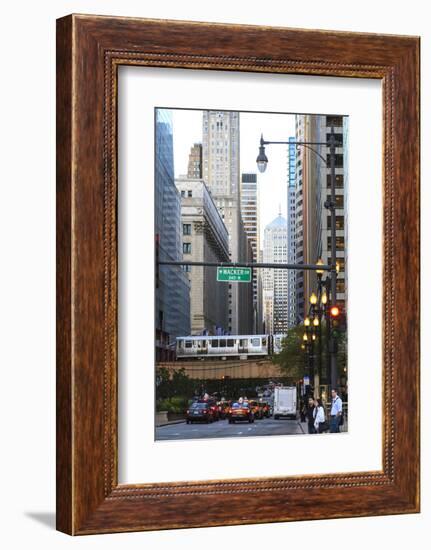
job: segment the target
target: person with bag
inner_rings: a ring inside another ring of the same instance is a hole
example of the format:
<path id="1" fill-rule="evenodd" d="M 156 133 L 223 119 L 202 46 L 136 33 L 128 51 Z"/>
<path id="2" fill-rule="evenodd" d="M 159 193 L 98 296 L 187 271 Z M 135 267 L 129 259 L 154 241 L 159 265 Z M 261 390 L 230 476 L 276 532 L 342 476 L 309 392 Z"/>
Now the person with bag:
<path id="1" fill-rule="evenodd" d="M 325 413 L 322 400 L 319 398 L 315 399 L 314 420 L 314 426 L 317 434 L 323 433 L 328 431 L 329 427 L 326 421 Z"/>
<path id="2" fill-rule="evenodd" d="M 330 416 L 331 414 L 330 427 L 330 433 L 339 433 L 340 431 L 339 427 L 342 420 L 343 411 L 342 406 L 342 401 L 338 394 L 337 389 L 332 389 L 332 402 Z"/>

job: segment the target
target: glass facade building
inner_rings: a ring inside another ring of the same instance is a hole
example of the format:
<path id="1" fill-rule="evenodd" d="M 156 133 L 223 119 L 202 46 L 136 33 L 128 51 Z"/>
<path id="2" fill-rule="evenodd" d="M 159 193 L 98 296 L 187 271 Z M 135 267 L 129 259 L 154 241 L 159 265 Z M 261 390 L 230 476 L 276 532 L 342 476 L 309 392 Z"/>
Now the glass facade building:
<path id="1" fill-rule="evenodd" d="M 155 224 L 156 258 L 160 261 L 179 261 L 183 259 L 181 224 L 181 199 L 175 184 L 174 175 L 173 136 L 172 116 L 170 110 L 156 109 L 155 177 Z M 160 266 L 156 273 L 156 286 L 155 315 L 157 360 L 168 358 L 176 337 L 190 334 L 190 287 L 187 275 L 179 266 Z"/>

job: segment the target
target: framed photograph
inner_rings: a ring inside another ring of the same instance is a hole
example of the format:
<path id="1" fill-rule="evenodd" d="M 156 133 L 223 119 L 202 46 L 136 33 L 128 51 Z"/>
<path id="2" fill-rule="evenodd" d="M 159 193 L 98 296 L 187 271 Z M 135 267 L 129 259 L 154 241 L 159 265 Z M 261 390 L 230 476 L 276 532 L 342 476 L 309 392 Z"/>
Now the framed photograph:
<path id="1" fill-rule="evenodd" d="M 419 512 L 419 38 L 412 37 L 189 22 L 72 15 L 57 20 L 57 529 L 71 535 Z"/>

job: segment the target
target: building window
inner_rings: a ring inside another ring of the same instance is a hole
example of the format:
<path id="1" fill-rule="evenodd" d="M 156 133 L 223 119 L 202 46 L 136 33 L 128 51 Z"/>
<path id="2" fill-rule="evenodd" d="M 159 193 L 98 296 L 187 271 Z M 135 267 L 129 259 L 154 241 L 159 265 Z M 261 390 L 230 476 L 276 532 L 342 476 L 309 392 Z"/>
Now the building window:
<path id="1" fill-rule="evenodd" d="M 343 166 L 343 155 L 341 154 L 335 154 L 335 167 L 338 168 L 342 168 Z M 327 166 L 329 169 L 330 165 L 330 161 L 331 155 L 329 154 L 327 154 Z"/>
<path id="2" fill-rule="evenodd" d="M 344 281 L 337 281 L 336 286 L 336 290 L 337 294 L 341 294 L 345 292 L 345 285 Z"/>
<path id="3" fill-rule="evenodd" d="M 344 217 L 342 216 L 336 216 L 336 230 L 343 230 L 344 228 Z M 327 229 L 331 229 L 331 216 L 327 216 Z"/>
<path id="4" fill-rule="evenodd" d="M 344 272 L 345 270 L 345 259 L 343 258 L 337 258 L 336 264 L 337 263 L 339 268 L 339 272 Z"/>
<path id="5" fill-rule="evenodd" d="M 186 195 L 186 194 L 185 190 L 181 190 L 181 197 L 185 197 Z"/>
<path id="6" fill-rule="evenodd" d="M 188 190 L 187 195 L 188 197 L 192 197 L 192 190 Z"/>
<path id="7" fill-rule="evenodd" d="M 344 237 L 336 237 L 336 250 L 344 250 Z M 329 252 L 331 249 L 331 238 L 332 237 L 328 236 L 327 241 L 327 248 Z"/>
<path id="8" fill-rule="evenodd" d="M 191 224 L 183 224 L 183 235 L 191 235 Z"/>
<path id="9" fill-rule="evenodd" d="M 191 266 L 189 265 L 182 265 L 182 270 L 187 273 L 191 272 Z"/>
<path id="10" fill-rule="evenodd" d="M 338 147 L 342 147 L 343 145 L 343 135 L 340 133 L 334 133 L 334 136 L 337 148 Z M 326 134 L 326 138 L 327 142 L 330 142 L 330 138 L 331 134 L 327 133 L 329 134 Z"/>
<path id="11" fill-rule="evenodd" d="M 335 202 L 336 208 L 341 209 L 339 208 L 344 208 L 344 195 L 336 195 L 335 200 Z M 331 202 L 331 195 L 327 195 L 327 201 Z"/>
<path id="12" fill-rule="evenodd" d="M 186 254 L 191 254 L 191 243 L 183 243 L 183 253 Z"/>
<path id="13" fill-rule="evenodd" d="M 335 176 L 335 187 L 338 188 L 343 188 L 344 186 L 344 176 L 341 174 L 339 174 Z M 329 173 L 327 176 L 327 187 L 330 188 L 331 186 L 331 176 Z"/>
<path id="14" fill-rule="evenodd" d="M 343 117 L 341 116 L 327 116 L 326 119 L 326 126 L 329 127 L 333 126 L 336 127 L 342 127 L 343 125 Z"/>

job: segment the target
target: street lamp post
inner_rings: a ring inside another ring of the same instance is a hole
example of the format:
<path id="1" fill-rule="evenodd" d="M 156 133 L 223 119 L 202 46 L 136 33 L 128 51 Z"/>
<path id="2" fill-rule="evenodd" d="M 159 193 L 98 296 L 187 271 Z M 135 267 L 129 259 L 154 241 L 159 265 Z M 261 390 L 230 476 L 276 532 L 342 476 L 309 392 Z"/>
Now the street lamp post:
<path id="1" fill-rule="evenodd" d="M 332 126 L 328 142 L 290 141 L 265 141 L 262 134 L 261 136 L 258 156 L 256 160 L 258 169 L 261 173 L 265 172 L 268 162 L 265 150 L 265 146 L 275 144 L 301 146 L 310 150 L 320 158 L 327 165 L 327 160 L 312 146 L 324 146 L 329 148 L 330 154 L 330 177 L 331 187 L 330 200 L 325 200 L 324 207 L 330 211 L 331 219 L 331 249 L 330 272 L 330 301 L 334 306 L 336 302 L 337 273 L 336 258 L 336 199 L 335 188 L 336 184 L 335 167 L 335 162 L 336 146 L 339 145 L 335 140 L 334 127 Z M 327 331 L 329 330 L 328 347 L 330 359 L 330 384 L 332 388 L 336 388 L 338 376 L 337 365 L 337 352 L 335 339 L 330 329 L 330 319 L 328 314 L 326 319 Z M 329 304 L 326 309 L 329 309 Z"/>
<path id="2" fill-rule="evenodd" d="M 330 204 L 326 207 L 330 210 L 331 216 L 331 290 L 331 300 L 334 305 L 336 302 L 336 283 L 337 279 L 336 258 L 336 218 L 335 173 L 335 143 L 334 128 L 332 127 L 329 141 L 330 153 L 331 190 L 331 197 Z M 331 388 L 336 388 L 338 376 L 337 369 L 337 354 L 335 348 L 334 336 L 331 333 L 331 341 L 330 339 L 331 350 L 330 354 L 331 360 L 330 372 L 331 374 Z"/>

